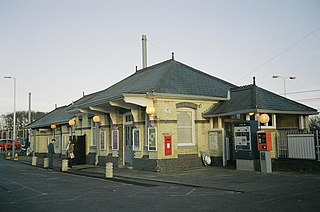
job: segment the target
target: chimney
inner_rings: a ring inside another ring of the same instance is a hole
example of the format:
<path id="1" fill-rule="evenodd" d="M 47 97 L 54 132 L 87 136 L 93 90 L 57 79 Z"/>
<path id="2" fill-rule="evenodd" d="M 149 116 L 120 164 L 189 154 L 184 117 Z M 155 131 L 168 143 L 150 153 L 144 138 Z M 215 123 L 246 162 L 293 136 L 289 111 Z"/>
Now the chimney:
<path id="1" fill-rule="evenodd" d="M 146 35 L 142 35 L 142 64 L 143 68 L 146 68 L 147 66 L 147 39 Z"/>

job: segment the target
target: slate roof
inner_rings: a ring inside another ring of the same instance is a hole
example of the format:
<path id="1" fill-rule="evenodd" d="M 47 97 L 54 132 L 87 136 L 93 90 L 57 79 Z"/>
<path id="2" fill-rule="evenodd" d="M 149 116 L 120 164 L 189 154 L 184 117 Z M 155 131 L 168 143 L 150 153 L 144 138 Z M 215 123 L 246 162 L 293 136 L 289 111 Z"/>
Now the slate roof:
<path id="1" fill-rule="evenodd" d="M 228 90 L 237 86 L 232 84 L 186 65 L 172 59 L 160 63 L 137 71 L 133 74 L 108 88 L 99 92 L 88 95 L 74 103 L 70 110 L 73 108 L 91 106 L 122 98 L 124 93 L 137 94 L 145 94 L 148 92 L 167 94 L 190 95 L 223 98 L 227 97 Z"/>
<path id="2" fill-rule="evenodd" d="M 39 119 L 33 122 L 26 126 L 26 128 L 33 128 L 31 129 L 38 128 L 43 128 L 50 127 L 51 124 L 58 124 L 56 125 L 64 124 L 68 123 L 70 119 L 74 118 L 74 115 L 66 112 L 66 110 L 68 106 L 61 106 L 63 107 L 59 107 L 45 115 Z"/>
<path id="3" fill-rule="evenodd" d="M 288 114 L 311 115 L 318 114 L 318 111 L 315 109 L 294 101 L 283 97 L 261 88 L 254 84 L 252 85 L 244 86 L 236 88 L 230 89 L 230 100 L 218 103 L 212 108 L 204 114 L 204 117 L 212 117 L 223 116 L 253 112 L 260 113 L 279 113 Z"/>

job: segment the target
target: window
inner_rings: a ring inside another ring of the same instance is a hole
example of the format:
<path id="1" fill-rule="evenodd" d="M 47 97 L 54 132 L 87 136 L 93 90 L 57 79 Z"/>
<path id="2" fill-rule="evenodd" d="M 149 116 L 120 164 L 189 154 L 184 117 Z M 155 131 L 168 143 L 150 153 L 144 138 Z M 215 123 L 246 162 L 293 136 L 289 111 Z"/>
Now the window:
<path id="1" fill-rule="evenodd" d="M 133 117 L 130 113 L 130 115 L 125 115 L 125 122 L 133 122 Z"/>
<path id="2" fill-rule="evenodd" d="M 149 127 L 148 130 L 148 151 L 157 151 L 157 132 L 155 127 Z"/>
<path id="3" fill-rule="evenodd" d="M 194 130 L 195 132 L 194 117 L 194 110 L 185 108 L 183 108 L 177 110 L 177 126 L 178 142 L 178 146 L 191 146 L 195 145 L 195 135 Z"/>
<path id="4" fill-rule="evenodd" d="M 105 129 L 101 129 L 100 134 L 100 144 L 101 150 L 106 150 L 106 133 Z"/>
<path id="5" fill-rule="evenodd" d="M 97 133 L 98 127 L 96 123 L 95 124 L 91 118 L 91 146 L 97 146 Z"/>
<path id="6" fill-rule="evenodd" d="M 239 114 L 234 114 L 236 115 L 231 115 L 231 119 L 239 119 L 237 120 L 241 119 L 241 115 Z"/>
<path id="7" fill-rule="evenodd" d="M 140 138 L 140 129 L 134 128 L 133 131 L 133 150 L 136 151 L 141 151 Z"/>
<path id="8" fill-rule="evenodd" d="M 67 135 L 63 135 L 62 138 L 62 149 L 63 153 L 65 153 L 67 145 L 67 141 L 68 137 Z"/>
<path id="9" fill-rule="evenodd" d="M 50 137 L 48 135 L 46 138 L 46 146 L 48 146 L 50 142 Z"/>
<path id="10" fill-rule="evenodd" d="M 119 150 L 119 130 L 112 130 L 112 150 Z"/>
<path id="11" fill-rule="evenodd" d="M 55 145 L 57 149 L 60 149 L 60 143 L 61 145 L 60 136 L 59 135 L 55 135 L 55 141 L 56 139 Z"/>

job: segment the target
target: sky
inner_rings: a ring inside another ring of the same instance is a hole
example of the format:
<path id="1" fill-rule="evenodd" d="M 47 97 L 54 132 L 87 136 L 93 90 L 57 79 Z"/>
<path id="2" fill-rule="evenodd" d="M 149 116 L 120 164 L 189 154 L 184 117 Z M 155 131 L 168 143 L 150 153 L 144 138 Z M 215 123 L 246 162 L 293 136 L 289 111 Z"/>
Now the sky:
<path id="1" fill-rule="evenodd" d="M 149 66 L 168 60 L 174 51 L 176 60 L 204 72 L 239 86 L 251 84 L 254 75 L 258 86 L 280 95 L 284 95 L 284 82 L 286 89 L 287 97 L 320 110 L 320 0 L 315 0 L 174 0 L 125 0 L 119 1 L 103 0 L 0 0 L 0 115 L 13 112 L 14 80 L 3 78 L 9 76 L 16 78 L 16 110 L 28 110 L 29 91 L 31 94 L 31 106 L 34 111 L 48 112 L 59 106 L 67 105 L 87 94 L 105 89 L 134 73 L 136 68 L 142 69 L 142 34 L 147 35 L 148 61 Z M 273 75 L 282 76 L 274 80 Z M 295 80 L 287 79 L 294 75 Z"/>

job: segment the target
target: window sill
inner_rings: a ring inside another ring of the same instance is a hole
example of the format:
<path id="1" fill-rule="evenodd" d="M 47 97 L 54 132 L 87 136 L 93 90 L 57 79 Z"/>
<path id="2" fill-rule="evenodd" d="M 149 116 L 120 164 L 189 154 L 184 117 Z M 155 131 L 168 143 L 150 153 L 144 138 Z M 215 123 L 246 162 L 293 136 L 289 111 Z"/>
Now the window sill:
<path id="1" fill-rule="evenodd" d="M 266 129 L 264 130 L 271 129 L 276 129 L 276 126 L 262 126 L 260 127 L 259 125 L 259 131 L 260 129 L 262 130 Z"/>
<path id="2" fill-rule="evenodd" d="M 183 150 L 181 149 L 186 150 L 192 150 L 196 149 L 196 146 L 193 144 L 180 144 L 179 146 L 178 144 L 178 148 L 177 146 L 178 150 Z"/>

